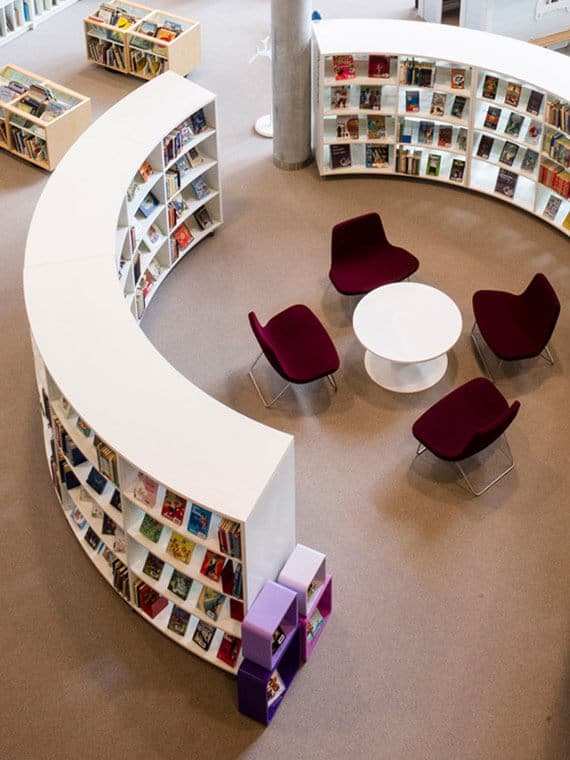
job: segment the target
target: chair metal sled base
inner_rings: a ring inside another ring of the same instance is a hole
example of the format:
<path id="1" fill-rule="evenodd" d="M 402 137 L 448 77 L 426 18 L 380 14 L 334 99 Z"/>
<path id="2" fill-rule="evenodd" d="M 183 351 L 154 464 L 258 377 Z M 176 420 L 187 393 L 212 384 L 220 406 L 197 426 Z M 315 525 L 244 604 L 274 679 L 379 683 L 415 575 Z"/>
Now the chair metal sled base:
<path id="1" fill-rule="evenodd" d="M 505 450 L 499 444 L 498 448 L 505 457 L 508 463 L 507 468 L 503 470 L 490 482 L 486 484 L 483 488 L 476 490 L 472 482 L 468 477 L 464 469 L 458 461 L 453 462 L 457 467 L 469 491 L 475 496 L 479 496 L 484 493 L 510 472 L 514 469 L 514 462 L 511 450 L 505 435 L 503 434 L 501 438 L 505 445 Z M 416 455 L 420 455 L 427 449 L 423 444 L 419 444 L 417 450 Z"/>
<path id="2" fill-rule="evenodd" d="M 259 360 L 263 355 L 263 351 L 257 356 L 248 373 L 251 380 L 265 408 L 270 408 L 285 392 L 292 384 L 291 382 L 287 382 L 283 388 L 269 401 L 266 399 L 254 375 L 253 370 Z M 331 384 L 335 392 L 337 391 L 337 385 L 333 375 L 327 375 L 326 377 Z"/>
<path id="3" fill-rule="evenodd" d="M 495 379 L 490 370 L 484 355 L 483 348 L 480 341 L 485 341 L 481 333 L 477 322 L 474 322 L 471 332 L 471 338 L 488 377 L 495 383 Z M 545 346 L 544 350 L 540 354 L 551 367 L 554 363 L 554 360 L 548 346 Z M 498 358 L 497 359 L 499 367 L 503 365 L 503 360 Z"/>

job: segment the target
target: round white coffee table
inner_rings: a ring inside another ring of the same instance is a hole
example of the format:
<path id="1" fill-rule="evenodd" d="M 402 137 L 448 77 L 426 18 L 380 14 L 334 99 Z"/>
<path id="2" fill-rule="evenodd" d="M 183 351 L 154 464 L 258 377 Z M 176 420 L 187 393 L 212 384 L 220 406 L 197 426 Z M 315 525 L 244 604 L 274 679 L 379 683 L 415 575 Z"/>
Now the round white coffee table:
<path id="1" fill-rule="evenodd" d="M 424 284 L 408 282 L 400 282 L 379 287 L 362 298 L 354 311 L 353 320 L 354 331 L 360 343 L 366 348 L 365 365 L 367 372 L 376 383 L 390 390 L 403 393 L 411 393 L 429 388 L 442 378 L 447 368 L 447 351 L 452 348 L 460 336 L 462 328 L 462 319 L 460 311 L 452 299 L 440 290 Z"/>

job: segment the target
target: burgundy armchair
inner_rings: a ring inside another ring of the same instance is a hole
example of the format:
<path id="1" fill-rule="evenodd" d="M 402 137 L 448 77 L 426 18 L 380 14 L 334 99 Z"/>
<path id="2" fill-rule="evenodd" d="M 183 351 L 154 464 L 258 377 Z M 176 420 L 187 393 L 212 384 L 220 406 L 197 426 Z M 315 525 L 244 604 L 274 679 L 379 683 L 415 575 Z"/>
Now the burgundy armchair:
<path id="1" fill-rule="evenodd" d="M 289 307 L 274 316 L 263 327 L 253 311 L 249 312 L 248 317 L 253 332 L 261 348 L 261 352 L 252 365 L 249 375 L 265 407 L 271 407 L 291 384 L 304 384 L 327 376 L 335 391 L 337 389 L 333 374 L 340 367 L 340 361 L 335 347 L 326 330 L 316 315 L 306 305 L 298 304 Z M 253 369 L 262 355 L 282 378 L 287 381 L 285 387 L 269 401 L 265 398 L 253 373 Z"/>
<path id="2" fill-rule="evenodd" d="M 418 259 L 405 249 L 391 244 L 387 239 L 379 213 L 372 212 L 336 224 L 332 229 L 330 279 L 337 290 L 344 295 L 361 295 L 369 292 L 382 285 L 406 279 L 418 269 L 419 263 Z"/>
<path id="3" fill-rule="evenodd" d="M 555 328 L 560 312 L 560 302 L 552 286 L 544 274 L 538 273 L 533 278 L 525 290 L 519 295 L 497 290 L 480 290 L 474 293 L 472 301 L 475 319 L 471 334 L 474 345 L 489 376 L 492 376 L 484 356 L 477 331 L 500 362 L 527 359 L 542 355 L 549 364 L 553 365 L 553 359 L 547 345 Z"/>
<path id="4" fill-rule="evenodd" d="M 440 459 L 452 462 L 457 466 L 468 488 L 474 495 L 479 496 L 513 469 L 514 464 L 511 452 L 504 433 L 516 416 L 520 407 L 519 401 L 515 401 L 510 405 L 492 382 L 488 378 L 480 377 L 474 379 L 455 389 L 437 402 L 419 417 L 412 427 L 413 434 L 419 442 L 417 454 L 421 454 L 427 449 Z M 508 466 L 482 488 L 477 491 L 460 462 L 481 452 L 502 436 L 507 450 L 503 452 L 508 462 Z"/>

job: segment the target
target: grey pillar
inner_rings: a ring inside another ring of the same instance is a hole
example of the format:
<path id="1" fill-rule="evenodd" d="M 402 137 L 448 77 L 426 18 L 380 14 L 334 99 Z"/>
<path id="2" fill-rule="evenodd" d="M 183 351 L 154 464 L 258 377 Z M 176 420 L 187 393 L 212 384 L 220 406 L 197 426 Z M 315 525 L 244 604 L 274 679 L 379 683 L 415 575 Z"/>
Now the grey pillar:
<path id="1" fill-rule="evenodd" d="M 312 161 L 311 144 L 311 0 L 271 0 L 272 87 L 273 155 L 273 163 L 280 168 L 290 170 L 300 169 Z"/>

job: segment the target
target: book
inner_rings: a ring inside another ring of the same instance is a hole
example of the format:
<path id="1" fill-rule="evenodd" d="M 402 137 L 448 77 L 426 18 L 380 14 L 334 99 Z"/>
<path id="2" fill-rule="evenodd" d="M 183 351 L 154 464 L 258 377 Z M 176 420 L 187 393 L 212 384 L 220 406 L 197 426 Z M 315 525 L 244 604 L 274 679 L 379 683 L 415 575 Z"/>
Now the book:
<path id="1" fill-rule="evenodd" d="M 212 226 L 213 222 L 207 209 L 204 205 L 194 213 L 194 217 L 198 225 L 202 230 L 206 229 L 210 226 Z"/>
<path id="2" fill-rule="evenodd" d="M 371 145 L 367 144 L 366 147 L 365 160 L 367 168 L 385 168 L 389 166 L 389 145 Z"/>
<path id="3" fill-rule="evenodd" d="M 509 106 L 517 107 L 519 103 L 522 90 L 522 86 L 520 84 L 513 82 L 507 82 L 504 103 Z"/>
<path id="4" fill-rule="evenodd" d="M 535 90 L 531 90 L 527 103 L 526 109 L 527 113 L 534 115 L 538 115 L 541 109 L 544 96 L 543 94 Z"/>
<path id="5" fill-rule="evenodd" d="M 464 173 L 465 167 L 465 161 L 460 159 L 454 158 L 451 166 L 449 178 L 452 181 L 459 182 L 463 182 Z"/>
<path id="6" fill-rule="evenodd" d="M 331 92 L 330 109 L 338 109 L 345 108 L 349 105 L 350 85 L 331 86 Z"/>
<path id="7" fill-rule="evenodd" d="M 143 182 L 145 182 L 149 179 L 153 172 L 152 167 L 149 161 L 145 160 L 139 168 L 138 172 Z"/>
<path id="8" fill-rule="evenodd" d="M 174 531 L 173 530 L 166 549 L 166 552 L 184 564 L 189 564 L 196 543 Z"/>
<path id="9" fill-rule="evenodd" d="M 352 165 L 350 145 L 333 144 L 330 146 L 331 168 L 334 169 L 348 168 Z"/>
<path id="10" fill-rule="evenodd" d="M 506 169 L 500 168 L 498 174 L 495 186 L 495 192 L 499 193 L 509 198 L 513 198 L 515 193 L 518 175 Z"/>
<path id="11" fill-rule="evenodd" d="M 190 121 L 192 129 L 195 135 L 199 134 L 207 128 L 207 124 L 204 112 L 202 108 L 201 108 L 190 116 Z"/>
<path id="12" fill-rule="evenodd" d="M 350 53 L 345 55 L 332 55 L 333 71 L 335 79 L 339 80 L 355 78 L 356 74 L 354 63 L 354 57 Z"/>
<path id="13" fill-rule="evenodd" d="M 489 135 L 481 135 L 481 136 L 477 150 L 477 156 L 484 159 L 489 159 L 493 146 L 494 142 L 494 138 Z"/>
<path id="14" fill-rule="evenodd" d="M 133 492 L 134 498 L 147 506 L 152 507 L 156 504 L 157 493 L 158 489 L 158 483 L 153 480 L 145 474 L 139 471 L 138 475 L 133 487 Z"/>
<path id="15" fill-rule="evenodd" d="M 138 210 L 142 213 L 144 217 L 148 217 L 153 211 L 155 207 L 159 205 L 159 201 L 152 193 L 148 193 L 143 200 L 140 205 Z"/>
<path id="16" fill-rule="evenodd" d="M 101 543 L 99 537 L 91 527 L 89 527 L 86 532 L 84 538 L 87 543 L 92 549 L 97 550 Z"/>
<path id="17" fill-rule="evenodd" d="M 381 87 L 377 86 L 361 86 L 360 91 L 359 106 L 361 109 L 378 110 L 381 108 Z"/>
<path id="18" fill-rule="evenodd" d="M 535 151 L 530 148 L 526 148 L 521 164 L 521 170 L 529 172 L 533 172 L 537 164 L 539 154 Z"/>
<path id="19" fill-rule="evenodd" d="M 503 146 L 499 158 L 499 162 L 507 165 L 512 166 L 518 152 L 518 145 L 509 141 L 506 141 Z"/>
<path id="20" fill-rule="evenodd" d="M 210 193 L 210 189 L 202 176 L 197 177 L 197 178 L 190 182 L 190 186 L 196 198 L 200 199 L 206 196 Z"/>
<path id="21" fill-rule="evenodd" d="M 124 530 L 117 525 L 114 535 L 113 546 L 113 550 L 116 552 L 126 552 L 126 536 Z"/>
<path id="22" fill-rule="evenodd" d="M 318 608 L 316 608 L 307 622 L 307 629 L 306 633 L 307 637 L 307 642 L 311 642 L 318 636 L 319 630 L 323 627 L 324 623 L 324 619 Z"/>
<path id="23" fill-rule="evenodd" d="M 169 42 L 176 38 L 177 35 L 175 31 L 161 27 L 160 26 L 157 30 L 155 35 L 156 39 L 161 40 L 165 42 Z"/>
<path id="24" fill-rule="evenodd" d="M 286 634 L 279 625 L 274 632 L 272 638 L 272 653 L 275 654 L 281 645 L 282 645 L 286 638 Z"/>
<path id="25" fill-rule="evenodd" d="M 466 128 L 460 127 L 458 131 L 457 138 L 457 149 L 465 151 L 467 148 L 467 141 L 468 133 Z"/>
<path id="26" fill-rule="evenodd" d="M 181 250 L 185 250 L 195 238 L 185 223 L 182 223 L 174 230 L 173 235 L 179 246 Z"/>
<path id="27" fill-rule="evenodd" d="M 137 606 L 151 618 L 155 618 L 168 604 L 167 600 L 163 597 L 155 590 L 139 579 L 134 583 L 134 588 Z M 128 593 L 127 589 L 124 589 L 123 593 Z M 126 573 L 128 579 L 128 570 Z"/>
<path id="28" fill-rule="evenodd" d="M 529 124 L 525 138 L 526 142 L 536 145 L 539 143 L 542 133 L 542 126 L 540 122 L 533 120 Z"/>
<path id="29" fill-rule="evenodd" d="M 146 238 L 150 247 L 154 246 L 161 238 L 161 233 L 159 229 L 153 224 L 151 224 L 146 233 Z"/>
<path id="30" fill-rule="evenodd" d="M 81 417 L 77 417 L 76 426 L 81 433 L 86 437 L 88 437 L 91 435 L 92 431 L 85 421 Z"/>
<path id="31" fill-rule="evenodd" d="M 237 661 L 241 647 L 241 639 L 225 632 L 224 634 L 216 656 L 231 667 L 234 667 Z"/>
<path id="32" fill-rule="evenodd" d="M 167 519 L 178 525 L 182 525 L 187 503 L 185 499 L 169 489 L 166 492 L 161 511 L 161 514 Z"/>
<path id="33" fill-rule="evenodd" d="M 507 123 L 505 127 L 505 134 L 512 136 L 518 136 L 520 132 L 522 125 L 524 121 L 524 117 L 520 114 L 512 112 L 509 116 Z"/>
<path id="34" fill-rule="evenodd" d="M 154 543 L 157 543 L 162 533 L 163 526 L 149 514 L 145 514 L 141 523 L 139 530 L 141 534 Z"/>
<path id="35" fill-rule="evenodd" d="M 192 579 L 179 572 L 178 570 L 174 569 L 171 576 L 168 586 L 168 590 L 179 597 L 183 600 L 186 600 L 193 583 Z"/>
<path id="36" fill-rule="evenodd" d="M 86 481 L 89 486 L 98 494 L 102 494 L 104 490 L 107 483 L 106 477 L 102 476 L 93 466 L 90 471 Z"/>
<path id="37" fill-rule="evenodd" d="M 562 226 L 566 229 L 570 230 L 570 212 L 568 212 L 568 213 L 565 217 L 562 223 Z"/>
<path id="38" fill-rule="evenodd" d="M 456 118 L 461 119 L 463 115 L 467 99 L 465 96 L 456 95 L 453 101 L 450 113 L 450 115 Z"/>
<path id="39" fill-rule="evenodd" d="M 105 513 L 103 513 L 102 523 L 102 527 L 101 531 L 103 535 L 115 535 L 117 527 L 116 523 Z"/>
<path id="40" fill-rule="evenodd" d="M 421 119 L 419 123 L 418 134 L 418 142 L 424 144 L 432 144 L 433 142 L 435 125 L 434 122 L 422 120 Z"/>
<path id="41" fill-rule="evenodd" d="M 495 99 L 497 92 L 499 79 L 495 76 L 491 75 L 486 75 L 484 79 L 482 91 L 482 97 L 489 99 Z"/>
<path id="42" fill-rule="evenodd" d="M 277 669 L 271 675 L 267 683 L 266 691 L 267 701 L 267 705 L 270 706 L 274 705 L 277 701 L 281 699 L 285 693 L 286 687 Z"/>
<path id="43" fill-rule="evenodd" d="M 200 570 L 202 574 L 215 582 L 219 582 L 224 563 L 224 557 L 210 550 L 207 550 L 204 557 Z"/>
<path id="44" fill-rule="evenodd" d="M 203 586 L 198 598 L 196 605 L 198 609 L 202 611 L 213 620 L 217 621 L 222 610 L 226 598 L 224 594 L 218 592 L 207 586 Z"/>
<path id="45" fill-rule="evenodd" d="M 195 167 L 205 162 L 205 158 L 199 152 L 196 148 L 193 147 L 188 150 L 188 152 L 179 160 L 182 161 L 186 158 L 191 167 Z M 177 166 L 178 168 L 178 161 Z"/>
<path id="46" fill-rule="evenodd" d="M 390 57 L 383 55 L 370 54 L 368 60 L 368 76 L 371 78 L 390 78 Z"/>
<path id="47" fill-rule="evenodd" d="M 496 130 L 498 125 L 501 113 L 501 109 L 496 107 L 492 107 L 490 106 L 487 111 L 484 122 L 484 127 L 490 129 Z"/>
<path id="48" fill-rule="evenodd" d="M 384 115 L 380 115 L 378 116 L 369 116 L 367 119 L 367 137 L 370 139 L 380 139 L 386 136 L 386 120 Z"/>
<path id="49" fill-rule="evenodd" d="M 209 648 L 215 632 L 215 627 L 201 620 L 199 620 L 193 635 L 193 640 L 198 646 L 207 651 Z"/>
<path id="50" fill-rule="evenodd" d="M 420 108 L 420 95 L 419 90 L 405 90 L 405 102 L 406 112 L 419 112 Z"/>
<path id="51" fill-rule="evenodd" d="M 188 210 L 188 206 L 185 199 L 180 194 L 169 202 L 170 207 L 174 210 L 175 214 L 175 218 L 177 219 L 181 216 Z"/>
<path id="52" fill-rule="evenodd" d="M 212 513 L 205 508 L 192 502 L 191 506 L 188 525 L 188 531 L 196 535 L 201 538 L 207 539 L 209 530 Z"/>
<path id="53" fill-rule="evenodd" d="M 155 580 L 159 580 L 163 569 L 165 564 L 163 560 L 149 552 L 143 566 L 142 571 L 144 573 Z"/>
<path id="54" fill-rule="evenodd" d="M 450 85 L 452 89 L 465 89 L 466 73 L 465 69 L 456 67 L 452 67 L 450 73 Z"/>
<path id="55" fill-rule="evenodd" d="M 87 524 L 87 520 L 81 512 L 76 506 L 70 513 L 70 517 L 73 522 L 77 527 L 79 529 L 83 529 Z"/>
<path id="56" fill-rule="evenodd" d="M 158 27 L 156 23 L 149 21 L 143 21 L 138 31 L 145 35 L 155 37 Z"/>
<path id="57" fill-rule="evenodd" d="M 100 442 L 96 448 L 97 453 L 98 469 L 107 479 L 115 483 L 118 481 L 117 459 L 116 454 L 111 448 L 102 442 Z"/>
<path id="58" fill-rule="evenodd" d="M 359 139 L 359 118 L 356 116 L 336 116 L 336 137 L 339 139 Z"/>
<path id="59" fill-rule="evenodd" d="M 116 487 L 110 500 L 110 505 L 119 511 L 122 512 L 121 496 L 119 491 Z"/>
<path id="60" fill-rule="evenodd" d="M 551 194 L 546 204 L 543 212 L 543 216 L 548 219 L 554 220 L 556 216 L 561 205 L 562 199 L 558 196 Z"/>
<path id="61" fill-rule="evenodd" d="M 445 114 L 446 103 L 448 94 L 434 91 L 432 95 L 432 99 L 430 109 L 430 114 L 432 115 L 441 116 Z"/>
<path id="62" fill-rule="evenodd" d="M 451 126 L 440 125 L 438 131 L 438 141 L 437 143 L 439 147 L 449 147 L 452 143 L 453 130 Z"/>
<path id="63" fill-rule="evenodd" d="M 439 176 L 440 169 L 441 163 L 441 155 L 429 153 L 426 166 L 426 176 Z"/>
<path id="64" fill-rule="evenodd" d="M 191 614 L 176 605 L 173 606 L 167 626 L 168 629 L 181 636 L 185 636 L 187 629 Z"/>

